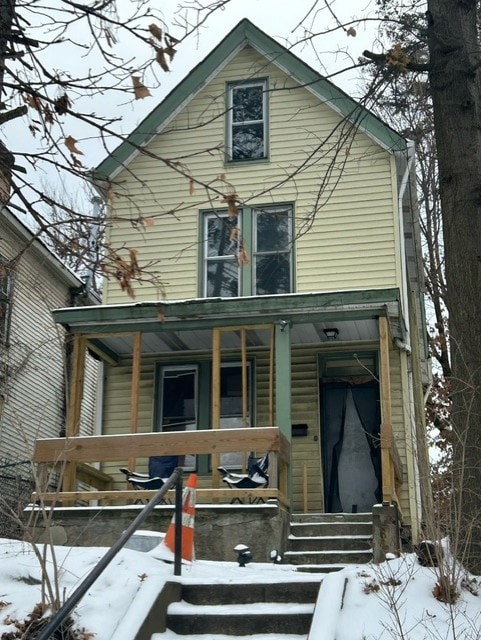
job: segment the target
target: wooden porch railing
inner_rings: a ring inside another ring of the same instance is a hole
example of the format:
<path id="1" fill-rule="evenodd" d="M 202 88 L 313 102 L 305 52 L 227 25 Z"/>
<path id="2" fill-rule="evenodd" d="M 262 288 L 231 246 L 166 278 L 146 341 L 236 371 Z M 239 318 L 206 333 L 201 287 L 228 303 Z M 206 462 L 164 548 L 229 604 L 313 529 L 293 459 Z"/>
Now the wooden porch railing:
<path id="1" fill-rule="evenodd" d="M 76 501 L 100 500 L 104 501 L 142 499 L 148 498 L 156 492 L 143 490 L 110 490 L 76 491 L 77 480 L 85 481 L 88 475 L 89 463 L 118 461 L 120 465 L 129 459 L 161 455 L 215 454 L 237 452 L 269 452 L 269 487 L 251 490 L 231 489 L 218 486 L 197 490 L 197 501 L 204 503 L 230 502 L 235 498 L 248 500 L 273 498 L 288 507 L 288 470 L 290 458 L 290 444 L 278 427 L 252 427 L 243 429 L 220 429 L 159 433 L 129 434 L 45 439 L 37 440 L 32 458 L 33 462 L 43 465 L 43 470 L 38 477 L 45 476 L 43 472 L 47 466 L 63 467 L 63 490 L 52 492 L 42 491 L 32 495 L 34 501 L 72 503 Z M 91 466 L 92 472 L 92 486 L 98 486 L 99 472 Z M 106 484 L 108 476 L 100 472 L 100 482 Z"/>

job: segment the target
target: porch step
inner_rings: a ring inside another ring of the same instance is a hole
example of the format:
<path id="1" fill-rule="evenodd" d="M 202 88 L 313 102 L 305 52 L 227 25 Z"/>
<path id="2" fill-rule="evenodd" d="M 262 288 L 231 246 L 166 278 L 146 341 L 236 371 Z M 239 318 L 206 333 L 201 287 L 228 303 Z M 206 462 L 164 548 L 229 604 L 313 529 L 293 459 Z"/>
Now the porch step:
<path id="1" fill-rule="evenodd" d="M 319 572 L 329 572 L 339 570 L 350 564 L 357 564 L 369 562 L 372 558 L 372 515 L 368 513 L 340 514 L 298 514 L 293 516 L 290 527 L 290 533 L 287 543 L 287 549 L 284 555 L 285 562 L 296 565 L 300 571 Z"/>
<path id="2" fill-rule="evenodd" d="M 304 640 L 309 632 L 320 581 L 295 582 L 264 584 L 242 584 L 182 585 L 181 601 L 170 604 L 167 611 L 167 629 L 165 633 L 154 634 L 151 640 L 162 640 L 179 635 L 212 639 L 215 635 L 246 636 L 262 637 L 266 634 L 276 634 L 276 638 L 283 639 L 294 636 L 300 640 Z"/>

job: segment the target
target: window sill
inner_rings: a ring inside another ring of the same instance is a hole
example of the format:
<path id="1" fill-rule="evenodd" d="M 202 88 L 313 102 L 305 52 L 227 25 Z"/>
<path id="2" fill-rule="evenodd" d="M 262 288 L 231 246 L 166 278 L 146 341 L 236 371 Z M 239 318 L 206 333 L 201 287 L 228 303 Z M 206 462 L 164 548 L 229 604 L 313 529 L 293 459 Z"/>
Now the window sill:
<path id="1" fill-rule="evenodd" d="M 270 157 L 265 158 L 247 159 L 242 159 L 234 160 L 226 159 L 224 163 L 226 167 L 240 166 L 244 165 L 259 164 L 266 164 L 270 162 Z"/>

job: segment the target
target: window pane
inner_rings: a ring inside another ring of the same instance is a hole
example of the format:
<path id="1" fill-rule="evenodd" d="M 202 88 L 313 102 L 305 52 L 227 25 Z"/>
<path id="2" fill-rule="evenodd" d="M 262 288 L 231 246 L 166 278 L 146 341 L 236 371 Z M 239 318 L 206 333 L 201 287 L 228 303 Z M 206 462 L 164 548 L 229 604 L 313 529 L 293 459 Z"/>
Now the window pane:
<path id="1" fill-rule="evenodd" d="M 288 254 L 273 254 L 266 256 L 257 256 L 256 261 L 256 295 L 264 295 L 289 293 L 291 288 L 290 281 L 290 259 Z"/>
<path id="2" fill-rule="evenodd" d="M 232 133 L 232 159 L 253 159 L 265 157 L 264 144 L 264 126 L 262 122 L 258 124 L 242 125 L 234 125 Z"/>
<path id="3" fill-rule="evenodd" d="M 237 253 L 238 235 L 238 217 L 232 217 L 224 216 L 209 217 L 207 220 L 207 257 L 234 255 Z"/>
<path id="4" fill-rule="evenodd" d="M 289 228 L 290 223 L 287 209 L 283 211 L 274 210 L 276 211 L 257 212 L 256 220 L 257 244 L 257 252 L 266 252 L 284 250 L 289 248 L 290 237 Z"/>
<path id="5" fill-rule="evenodd" d="M 232 88 L 232 117 L 234 123 L 241 122 L 256 121 L 263 120 L 263 85 L 255 86 L 240 86 Z"/>
<path id="6" fill-rule="evenodd" d="M 235 297 L 239 295 L 238 288 L 239 284 L 239 268 L 234 260 L 226 259 L 221 260 L 210 261 L 207 266 L 207 278 L 206 297 Z"/>

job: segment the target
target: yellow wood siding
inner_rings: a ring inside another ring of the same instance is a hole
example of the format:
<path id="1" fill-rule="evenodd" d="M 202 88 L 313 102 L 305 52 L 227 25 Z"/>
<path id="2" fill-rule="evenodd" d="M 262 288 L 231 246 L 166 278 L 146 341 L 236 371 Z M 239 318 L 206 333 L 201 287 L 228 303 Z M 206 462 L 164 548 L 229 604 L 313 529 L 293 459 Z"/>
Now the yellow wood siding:
<path id="1" fill-rule="evenodd" d="M 223 207 L 220 195 L 236 192 L 240 200 L 249 204 L 294 203 L 296 219 L 296 290 L 300 292 L 390 287 L 399 285 L 396 258 L 396 203 L 393 197 L 393 159 L 363 133 L 354 134 L 335 112 L 250 48 L 241 51 L 148 145 L 148 151 L 178 163 L 182 175 L 160 161 L 144 155 L 137 155 L 117 178 L 109 240 L 126 257 L 128 249 L 137 249 L 140 264 L 157 270 L 164 287 L 157 287 L 146 281 L 136 288 L 137 299 L 153 299 L 164 296 L 170 299 L 190 298 L 198 296 L 199 234 L 199 210 Z M 225 88 L 228 81 L 267 77 L 269 82 L 269 161 L 225 164 L 223 150 L 225 131 Z M 113 278 L 105 284 L 106 303 L 123 303 L 128 299 Z M 190 183 L 189 175 L 201 183 L 210 183 L 219 193 L 209 193 L 199 184 Z M 322 187 L 327 171 L 331 176 Z"/>

